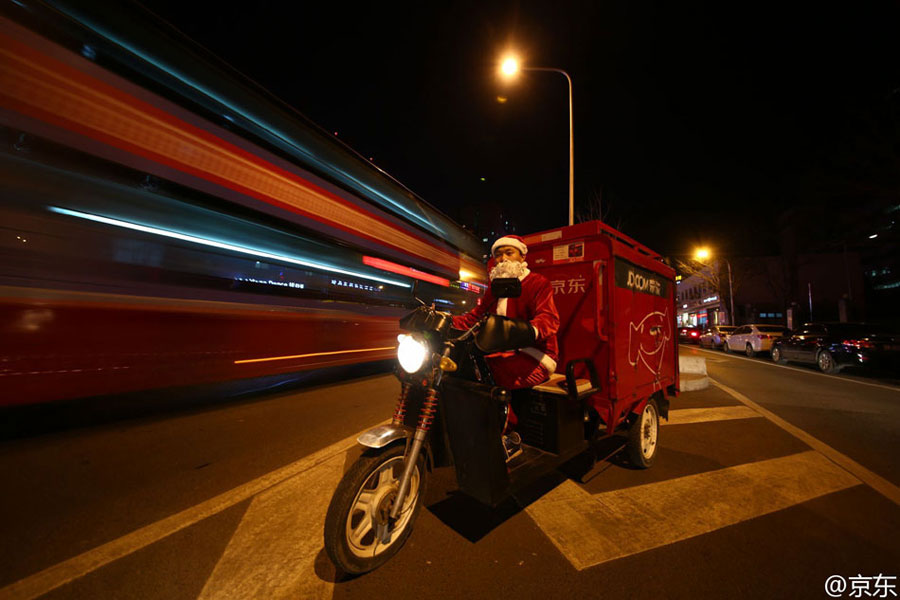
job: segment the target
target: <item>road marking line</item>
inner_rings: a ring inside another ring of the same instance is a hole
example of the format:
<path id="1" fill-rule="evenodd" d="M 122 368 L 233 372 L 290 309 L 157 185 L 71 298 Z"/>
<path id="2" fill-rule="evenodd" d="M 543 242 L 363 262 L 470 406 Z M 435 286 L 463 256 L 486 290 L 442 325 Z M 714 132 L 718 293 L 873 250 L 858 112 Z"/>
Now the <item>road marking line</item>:
<path id="1" fill-rule="evenodd" d="M 322 533 L 329 501 L 343 474 L 345 456 L 340 454 L 263 492 L 254 498 L 199 596 L 198 600 L 221 600 L 253 598 L 280 599 L 295 598 L 329 600 L 333 594 L 334 583 L 320 579 L 315 572 L 315 561 L 322 548 Z"/>
<path id="2" fill-rule="evenodd" d="M 221 512 L 290 478 L 318 466 L 334 456 L 343 453 L 357 445 L 357 435 L 353 435 L 303 458 L 176 514 L 151 524 L 20 580 L 0 589 L 0 598 L 12 600 L 36 598 L 108 564 L 161 540 L 183 529 Z"/>
<path id="3" fill-rule="evenodd" d="M 674 425 L 700 423 L 727 420 L 754 418 L 759 418 L 763 416 L 751 408 L 743 405 L 735 406 L 670 410 L 668 420 L 661 421 L 661 425 Z"/>
<path id="4" fill-rule="evenodd" d="M 896 504 L 900 505 L 900 488 L 853 460 L 847 456 L 754 402 L 746 396 L 731 388 L 711 379 L 713 384 L 762 415 L 773 423 L 799 439 L 824 456 L 856 477 L 861 481 Z"/>
<path id="5" fill-rule="evenodd" d="M 897 392 L 900 392 L 900 387 L 881 384 L 877 384 L 861 381 L 851 377 L 832 375 L 785 365 L 779 365 L 773 362 L 763 362 L 745 357 L 731 354 L 721 354 L 720 357 L 746 361 L 750 362 L 754 364 L 789 370 L 814 376 L 832 378 L 841 381 L 855 383 L 861 385 L 885 389 Z M 713 353 L 713 351 L 698 348 L 699 351 L 706 353 Z"/>
<path id="6" fill-rule="evenodd" d="M 821 496 L 859 485 L 860 481 L 815 451 L 731 467 L 676 479 L 592 495 L 569 479 L 525 509 L 577 571 L 613 560 L 678 542 L 794 506 Z"/>
<path id="7" fill-rule="evenodd" d="M 251 359 L 235 360 L 233 364 L 243 364 L 295 359 L 301 358 L 325 356 L 331 355 L 381 351 L 390 350 L 395 350 L 397 346 L 385 347 L 347 350 L 312 353 L 297 355 L 270 357 Z"/>

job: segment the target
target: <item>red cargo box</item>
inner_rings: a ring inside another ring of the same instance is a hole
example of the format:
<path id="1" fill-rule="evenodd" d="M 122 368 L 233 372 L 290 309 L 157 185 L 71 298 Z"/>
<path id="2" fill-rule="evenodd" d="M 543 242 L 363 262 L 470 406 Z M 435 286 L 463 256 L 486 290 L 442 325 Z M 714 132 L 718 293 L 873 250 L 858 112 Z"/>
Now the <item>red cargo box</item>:
<path id="1" fill-rule="evenodd" d="M 678 392 L 677 339 L 675 332 L 675 272 L 653 251 L 598 221 L 592 221 L 530 235 L 524 238 L 529 250 L 527 257 L 529 268 L 545 276 L 551 283 L 561 320 L 559 333 L 560 359 L 558 369 L 561 373 L 569 360 L 592 357 L 601 383 L 601 391 L 591 398 L 591 403 L 605 421 L 609 433 L 632 411 L 640 413 L 647 399 L 656 393 L 664 416 L 668 410 L 665 395 L 674 395 Z M 578 377 L 588 378 L 583 366 L 579 365 Z"/>

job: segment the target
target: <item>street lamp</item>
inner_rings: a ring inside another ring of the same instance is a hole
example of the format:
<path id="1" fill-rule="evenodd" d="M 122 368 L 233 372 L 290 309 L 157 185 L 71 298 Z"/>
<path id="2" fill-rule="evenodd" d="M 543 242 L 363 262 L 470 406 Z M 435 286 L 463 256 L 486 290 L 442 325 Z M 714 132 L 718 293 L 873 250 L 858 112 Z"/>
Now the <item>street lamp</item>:
<path id="1" fill-rule="evenodd" d="M 520 71 L 534 71 L 555 72 L 563 75 L 566 79 L 568 83 L 569 117 L 569 210 L 568 225 L 574 225 L 574 139 L 573 116 L 572 85 L 572 79 L 567 72 L 561 69 L 542 67 L 521 67 L 516 57 L 508 56 L 501 62 L 500 73 L 505 79 L 510 79 L 515 76 Z"/>
<path id="2" fill-rule="evenodd" d="M 730 324 L 735 326 L 735 321 L 733 297 L 733 289 L 732 272 L 730 262 L 726 259 L 722 258 L 726 263 L 728 269 L 729 283 L 730 315 Z M 709 259 L 711 256 L 711 252 L 706 248 L 699 248 L 694 252 L 694 257 L 699 263 Z"/>

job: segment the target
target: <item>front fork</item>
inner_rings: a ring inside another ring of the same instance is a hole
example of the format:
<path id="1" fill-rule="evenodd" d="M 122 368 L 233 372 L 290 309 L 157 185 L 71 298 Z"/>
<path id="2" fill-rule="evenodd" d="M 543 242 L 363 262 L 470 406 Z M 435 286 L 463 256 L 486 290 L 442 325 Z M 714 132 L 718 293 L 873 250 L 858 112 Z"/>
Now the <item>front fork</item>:
<path id="1" fill-rule="evenodd" d="M 405 456 L 404 470 L 400 483 L 399 489 L 390 514 L 390 518 L 397 519 L 409 487 L 410 480 L 425 441 L 436 416 L 439 398 L 438 389 L 445 371 L 455 371 L 457 367 L 449 357 L 453 345 L 447 345 L 442 354 L 431 385 L 425 388 L 425 396 L 420 413 L 417 427 L 412 444 L 408 449 Z M 400 425 L 405 417 L 406 401 L 409 391 L 409 385 L 405 383 L 392 421 L 394 425 Z M 419 477 L 425 477 L 423 472 Z"/>
<path id="2" fill-rule="evenodd" d="M 409 483 L 426 438 L 434 421 L 439 399 L 436 387 L 428 387 L 425 392 L 425 396 L 420 413 L 418 423 L 411 447 L 407 451 L 404 464 L 404 471 L 400 483 L 399 489 L 391 511 L 390 517 L 395 520 L 398 516 L 409 487 Z M 405 404 L 406 393 L 402 393 L 401 399 L 398 403 L 398 409 L 401 402 Z M 419 476 L 424 478 L 424 472 Z"/>

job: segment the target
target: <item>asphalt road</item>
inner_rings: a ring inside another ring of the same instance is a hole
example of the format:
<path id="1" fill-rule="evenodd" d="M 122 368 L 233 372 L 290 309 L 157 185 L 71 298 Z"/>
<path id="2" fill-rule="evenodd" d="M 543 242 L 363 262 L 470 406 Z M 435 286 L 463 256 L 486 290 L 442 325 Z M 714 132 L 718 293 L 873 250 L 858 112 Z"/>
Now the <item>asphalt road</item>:
<path id="1" fill-rule="evenodd" d="M 900 461 L 896 455 L 900 444 L 900 384 L 889 373 L 876 378 L 865 371 L 848 369 L 837 375 L 827 375 L 820 372 L 812 365 L 790 363 L 786 365 L 776 365 L 767 354 L 751 359 L 738 354 L 699 349 L 695 346 L 682 346 L 682 353 L 691 353 L 706 357 L 709 375 L 715 380 L 741 391 L 759 404 L 872 469 L 896 485 L 900 485 Z"/>
<path id="2" fill-rule="evenodd" d="M 48 432 L 0 442 L 0 472 L 6 493 L 0 497 L 0 598 L 366 598 L 370 597 L 515 598 L 629 597 L 634 598 L 823 598 L 828 577 L 843 576 L 848 598 L 854 576 L 872 592 L 888 591 L 900 573 L 900 521 L 897 460 L 900 388 L 868 379 L 860 381 L 690 348 L 681 349 L 705 356 L 713 385 L 706 390 L 681 394 L 672 404 L 672 419 L 661 429 L 658 462 L 648 471 L 631 470 L 615 460 L 599 465 L 585 484 L 554 475 L 532 491 L 490 512 L 456 494 L 453 471 L 439 469 L 430 480 L 424 509 L 406 546 L 389 564 L 361 578 L 338 577 L 322 551 L 322 523 L 330 494 L 354 454 L 354 434 L 390 417 L 398 386 L 390 375 L 376 376 L 218 404 Z"/>

